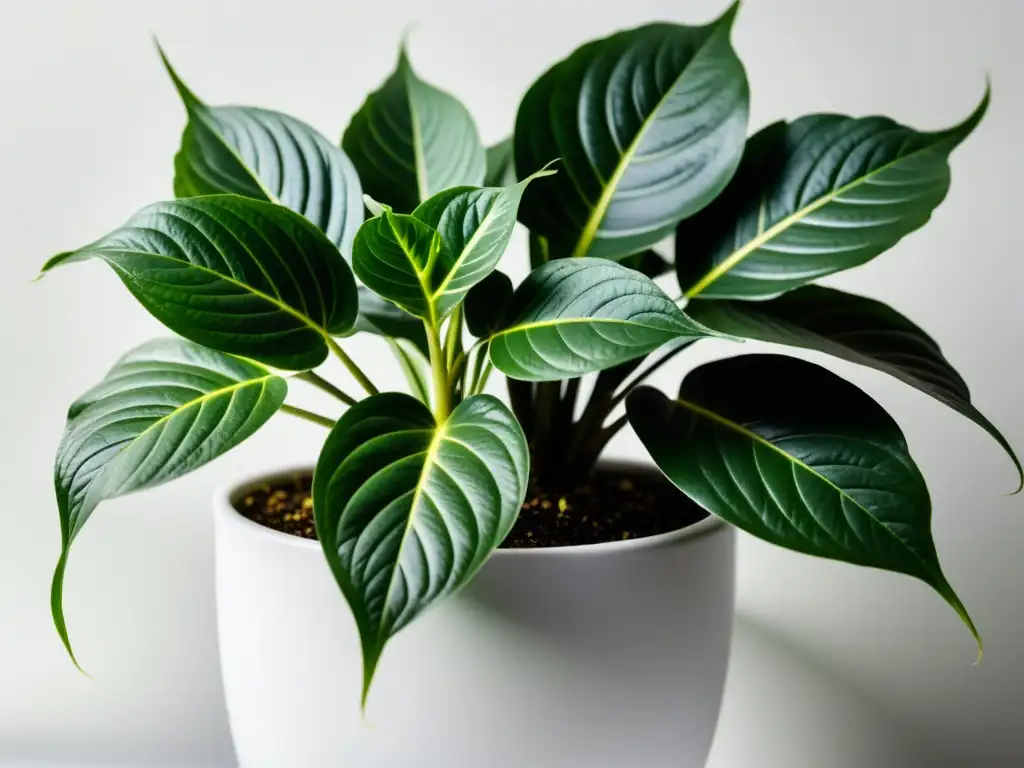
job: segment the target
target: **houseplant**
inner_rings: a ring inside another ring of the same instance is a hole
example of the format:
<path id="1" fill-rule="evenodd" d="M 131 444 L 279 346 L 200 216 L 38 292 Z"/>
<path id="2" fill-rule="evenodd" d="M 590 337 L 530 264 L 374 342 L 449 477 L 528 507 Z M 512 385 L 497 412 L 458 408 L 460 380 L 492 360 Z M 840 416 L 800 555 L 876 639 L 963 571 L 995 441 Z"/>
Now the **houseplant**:
<path id="1" fill-rule="evenodd" d="M 675 400 L 638 384 L 652 371 L 704 337 L 754 338 L 822 352 L 885 371 L 950 405 L 1008 444 L 972 404 L 963 381 L 921 329 L 882 304 L 809 283 L 871 259 L 926 222 L 949 188 L 948 156 L 982 118 L 987 97 L 964 123 L 943 132 L 919 132 L 886 119 L 814 115 L 765 127 L 747 140 L 747 83 L 729 39 L 735 8 L 706 26 L 649 25 L 588 44 L 543 75 L 522 99 L 512 141 L 485 152 L 464 106 L 416 77 L 403 51 L 396 71 L 354 116 L 339 147 L 295 119 L 264 110 L 208 106 L 168 68 L 189 115 L 175 169 L 175 200 L 146 207 L 124 226 L 86 247 L 53 257 L 44 269 L 97 256 L 107 262 L 146 308 L 185 340 L 162 340 L 133 351 L 71 408 L 55 471 L 63 541 L 53 589 L 54 621 L 71 651 L 60 602 L 69 545 L 101 500 L 173 479 L 235 446 L 279 410 L 330 426 L 312 484 L 312 513 L 328 565 L 355 618 L 362 647 L 364 701 L 386 642 L 426 609 L 468 582 L 512 529 L 524 499 L 549 495 L 551 516 L 584 514 L 559 503 L 587 479 L 609 438 L 629 422 L 659 467 L 680 490 L 720 519 L 794 550 L 913 575 L 931 585 L 975 631 L 966 611 L 942 573 L 930 534 L 928 493 L 894 421 L 864 393 L 816 365 L 777 355 L 744 355 L 689 372 Z M 358 331 L 385 336 L 408 371 L 411 394 L 382 393 L 344 349 L 346 335 Z M 530 231 L 532 273 L 517 289 L 496 269 L 517 217 Z M 349 408 L 336 421 L 283 402 L 294 380 L 319 386 Z M 656 285 L 672 267 L 651 248 L 675 231 L 675 271 L 685 307 Z M 342 361 L 365 396 L 323 380 L 315 370 L 331 353 Z M 508 377 L 509 408 L 482 391 L 494 367 Z"/>

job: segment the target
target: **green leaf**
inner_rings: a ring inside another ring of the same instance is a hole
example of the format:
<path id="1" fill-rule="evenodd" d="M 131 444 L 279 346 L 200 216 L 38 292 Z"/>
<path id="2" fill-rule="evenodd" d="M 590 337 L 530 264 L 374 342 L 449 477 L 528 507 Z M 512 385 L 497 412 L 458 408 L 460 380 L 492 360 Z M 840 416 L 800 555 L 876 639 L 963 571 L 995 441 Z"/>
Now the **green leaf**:
<path id="1" fill-rule="evenodd" d="M 619 263 L 629 268 L 637 271 L 652 279 L 672 271 L 674 265 L 653 249 L 649 249 L 642 252 L 620 259 Z"/>
<path id="2" fill-rule="evenodd" d="M 367 288 L 361 286 L 358 290 L 360 314 L 355 323 L 354 330 L 392 338 L 408 340 L 425 355 L 429 355 L 429 351 L 425 327 L 421 319 L 405 311 L 388 301 L 381 298 Z"/>
<path id="3" fill-rule="evenodd" d="M 715 362 L 696 369 L 687 376 L 675 401 L 648 387 L 637 388 L 627 399 L 627 418 L 661 470 L 681 490 L 713 514 L 762 539 L 799 552 L 913 576 L 932 586 L 956 611 L 982 644 L 970 617 L 941 570 L 930 529 L 931 505 L 924 479 L 909 454 L 904 437 L 894 420 L 864 392 L 821 367 L 793 358 L 771 355 L 751 355 Z"/>
<path id="4" fill-rule="evenodd" d="M 486 149 L 486 168 L 484 186 L 499 187 L 513 185 L 516 181 L 513 151 L 513 139 L 509 137 L 503 141 Z"/>
<path id="5" fill-rule="evenodd" d="M 974 113 L 960 125 L 941 132 L 920 132 L 883 117 L 854 118 L 823 113 L 769 126 L 750 139 L 741 167 L 725 192 L 699 215 L 681 223 L 676 238 L 676 265 L 681 286 L 689 297 L 749 299 L 767 299 L 824 276 L 865 263 L 896 244 L 903 237 L 924 225 L 945 197 L 950 183 L 949 153 L 971 133 L 985 113 L 989 100 L 988 91 Z"/>
<path id="6" fill-rule="evenodd" d="M 425 353 L 406 339 L 396 339 L 388 338 L 388 343 L 392 350 L 414 397 L 429 408 L 431 404 L 430 383 L 432 370 L 428 357 L 429 353 Z"/>
<path id="7" fill-rule="evenodd" d="M 504 252 L 516 222 L 516 212 L 524 190 L 533 180 L 554 172 L 542 170 L 511 187 L 499 188 L 456 187 L 437 194 L 416 208 L 412 214 L 396 214 L 384 206 L 381 215 L 365 222 L 357 234 L 354 250 L 353 265 L 357 276 L 376 293 L 412 314 L 425 319 L 442 319 L 463 300 L 468 290 L 493 271 Z"/>
<path id="8" fill-rule="evenodd" d="M 371 94 L 353 118 L 342 139 L 342 146 L 357 168 L 365 190 L 376 200 L 387 202 L 397 211 L 407 213 L 434 194 L 454 186 L 482 184 L 485 174 L 485 154 L 472 118 L 463 105 L 452 96 L 420 80 L 413 71 L 404 48 L 400 52 L 396 70 L 378 91 Z"/>
<path id="9" fill-rule="evenodd" d="M 525 437 L 511 412 L 492 396 L 478 395 L 464 400 L 441 425 L 424 405 L 406 394 L 387 393 L 370 397 L 347 410 L 328 437 L 314 472 L 313 491 L 316 527 L 330 567 L 353 612 L 362 642 L 364 666 L 363 704 L 386 641 L 428 608 L 466 583 L 508 534 L 524 498 L 529 472 L 529 456 Z"/>
<path id="10" fill-rule="evenodd" d="M 43 273 L 63 264 L 97 257 L 109 264 L 144 307 L 166 326 L 182 336 L 219 351 L 240 355 L 288 370 L 303 370 L 316 367 L 326 358 L 331 335 L 343 335 L 353 326 L 358 308 L 356 287 L 349 267 L 336 248 L 311 222 L 281 206 L 229 194 L 154 203 L 134 215 L 125 225 L 97 241 L 78 250 L 57 255 L 43 266 Z"/>
<path id="11" fill-rule="evenodd" d="M 716 334 L 688 318 L 650 279 L 635 271 L 606 259 L 581 258 L 549 262 L 532 272 L 515 293 L 510 323 L 491 337 L 490 359 L 499 370 L 516 380 L 551 381 L 574 377 L 608 368 L 649 353 L 669 341 L 684 338 L 698 339 Z"/>
<path id="12" fill-rule="evenodd" d="M 73 659 L 62 607 L 63 578 L 70 546 L 100 502 L 169 481 L 202 466 L 242 442 L 267 421 L 281 406 L 287 392 L 286 381 L 259 365 L 222 354 L 181 339 L 159 339 L 140 346 L 122 358 L 98 385 L 86 393 L 69 408 L 68 422 L 56 456 L 54 477 L 62 534 L 62 550 L 53 580 L 51 602 L 55 626 Z"/>
<path id="13" fill-rule="evenodd" d="M 472 335 L 478 338 L 486 338 L 504 327 L 506 318 L 513 301 L 514 291 L 511 279 L 502 272 L 496 270 L 483 280 L 475 285 L 467 294 L 464 304 L 464 312 L 467 328 Z"/>
<path id="14" fill-rule="evenodd" d="M 230 193 L 281 204 L 303 215 L 323 231 L 343 253 L 350 254 L 355 233 L 362 221 L 362 196 L 359 178 L 354 167 L 344 152 L 307 124 L 281 113 L 252 107 L 211 107 L 199 100 L 177 75 L 164 53 L 160 51 L 164 64 L 182 99 L 189 118 L 175 162 L 174 192 L 177 197 Z"/>
<path id="15" fill-rule="evenodd" d="M 987 431 L 1008 454 L 1016 466 L 1020 480 L 1024 481 L 1020 463 L 1008 442 L 994 425 L 971 404 L 970 392 L 965 382 L 944 357 L 939 347 L 923 330 L 883 303 L 837 290 L 818 286 L 806 286 L 773 300 L 761 302 L 693 301 L 687 305 L 688 312 L 696 320 L 718 331 L 741 337 L 788 345 L 820 352 L 884 372 L 925 393 L 970 419 Z"/>
<path id="16" fill-rule="evenodd" d="M 729 39 L 737 7 L 733 5 L 719 20 L 705 26 L 691 27 L 662 23 L 631 29 L 585 45 L 545 73 L 529 90 L 519 108 L 514 136 L 516 169 L 521 179 L 555 158 L 561 158 L 565 171 L 530 188 L 519 215 L 531 231 L 548 239 L 553 258 L 570 255 L 618 259 L 652 246 L 670 233 L 681 219 L 694 214 L 714 199 L 731 178 L 739 163 L 746 135 L 749 95 L 746 75 Z"/>

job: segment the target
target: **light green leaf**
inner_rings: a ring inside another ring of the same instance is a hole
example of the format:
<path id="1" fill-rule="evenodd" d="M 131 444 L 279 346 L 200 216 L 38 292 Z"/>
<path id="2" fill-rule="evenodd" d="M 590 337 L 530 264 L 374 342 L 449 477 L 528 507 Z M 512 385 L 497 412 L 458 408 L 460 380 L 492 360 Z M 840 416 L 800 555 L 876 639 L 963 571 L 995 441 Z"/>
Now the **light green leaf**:
<path id="1" fill-rule="evenodd" d="M 390 204 L 395 211 L 407 213 L 434 194 L 454 186 L 482 184 L 485 173 L 485 154 L 472 118 L 463 105 L 450 95 L 420 80 L 413 70 L 403 47 L 400 53 L 396 70 L 378 91 L 371 94 L 353 118 L 342 139 L 342 146 L 357 168 L 365 190 L 375 199 Z"/>
<path id="2" fill-rule="evenodd" d="M 854 118 L 822 113 L 768 126 L 749 141 L 740 170 L 723 194 L 710 207 L 679 225 L 676 242 L 676 263 L 680 284 L 689 297 L 748 299 L 767 299 L 819 278 L 867 262 L 925 224 L 946 195 L 950 184 L 949 154 L 972 132 L 984 115 L 989 101 L 988 92 L 969 119 L 951 129 L 926 134 L 881 117 Z"/>
<path id="3" fill-rule="evenodd" d="M 515 380 L 550 381 L 574 377 L 608 368 L 649 353 L 669 341 L 686 338 L 697 339 L 717 334 L 692 321 L 647 276 L 604 258 L 558 259 L 539 267 L 516 290 L 509 323 L 490 338 L 490 359 L 497 368 Z"/>
<path id="4" fill-rule="evenodd" d="M 981 644 L 970 617 L 941 570 L 930 529 L 931 503 L 923 477 L 909 454 L 904 437 L 891 417 L 861 390 L 816 365 L 792 358 L 772 355 L 750 355 L 707 364 L 688 374 L 675 401 L 646 386 L 634 390 L 627 399 L 627 418 L 663 473 L 681 490 L 713 514 L 762 539 L 799 552 L 910 575 L 932 586 L 957 612 Z"/>
<path id="5" fill-rule="evenodd" d="M 97 257 L 110 265 L 143 306 L 170 329 L 191 340 L 217 350 L 246 357 L 289 370 L 304 370 L 318 366 L 326 358 L 331 335 L 343 335 L 353 326 L 358 308 L 357 290 L 350 269 L 335 246 L 308 220 L 284 207 L 234 195 L 214 195 L 153 204 L 139 211 L 123 226 L 88 246 L 53 257 L 43 268 L 43 273 L 63 264 Z"/>
<path id="6" fill-rule="evenodd" d="M 184 103 L 189 118 L 175 162 L 174 192 L 177 197 L 230 193 L 281 204 L 309 219 L 346 255 L 351 253 L 352 240 L 362 220 L 361 186 L 355 168 L 343 152 L 310 126 L 282 113 L 251 107 L 212 107 L 199 100 L 177 75 L 161 49 L 161 57 Z"/>
<path id="7" fill-rule="evenodd" d="M 884 372 L 925 393 L 975 422 L 989 433 L 1009 455 L 1017 469 L 1020 480 L 1024 481 L 1020 463 L 1006 438 L 971 402 L 970 391 L 963 379 L 944 357 L 939 347 L 923 330 L 883 303 L 837 290 L 818 286 L 805 286 L 768 302 L 696 301 L 687 304 L 688 313 L 696 320 L 722 333 L 816 351 Z"/>
<path id="8" fill-rule="evenodd" d="M 286 381 L 261 366 L 176 339 L 161 339 L 142 345 L 122 358 L 99 384 L 76 401 L 69 410 L 67 426 L 56 457 L 54 477 L 62 534 L 62 550 L 53 581 L 51 603 L 55 624 L 68 652 L 72 653 L 63 612 L 62 599 L 64 573 L 71 544 L 100 502 L 180 477 L 233 448 L 256 431 L 281 407 L 287 392 Z"/>
<path id="9" fill-rule="evenodd" d="M 427 407 L 407 394 L 385 393 L 361 401 L 344 414 L 328 437 L 316 467 L 313 484 L 316 527 L 330 567 L 353 612 L 362 642 L 364 667 L 363 705 L 386 641 L 432 605 L 448 596 L 470 579 L 507 534 L 515 520 L 526 491 L 530 460 L 525 437 L 511 412 L 495 398 L 481 394 L 464 400 L 444 423 L 437 424 Z"/>
<path id="10" fill-rule="evenodd" d="M 486 149 L 486 169 L 484 185 L 490 187 L 497 187 L 510 186 L 516 182 L 513 152 L 513 139 L 509 137 L 503 141 Z"/>
<path id="11" fill-rule="evenodd" d="M 745 72 L 729 40 L 736 11 L 735 4 L 718 20 L 700 28 L 661 23 L 647 25 L 586 44 L 541 77 L 529 90 L 519 108 L 514 136 L 516 172 L 521 179 L 559 157 L 565 171 L 532 187 L 525 197 L 519 216 L 534 234 L 547 238 L 553 259 L 569 255 L 618 259 L 649 247 L 669 235 L 679 221 L 701 210 L 725 187 L 740 161 L 747 129 L 749 93 Z"/>

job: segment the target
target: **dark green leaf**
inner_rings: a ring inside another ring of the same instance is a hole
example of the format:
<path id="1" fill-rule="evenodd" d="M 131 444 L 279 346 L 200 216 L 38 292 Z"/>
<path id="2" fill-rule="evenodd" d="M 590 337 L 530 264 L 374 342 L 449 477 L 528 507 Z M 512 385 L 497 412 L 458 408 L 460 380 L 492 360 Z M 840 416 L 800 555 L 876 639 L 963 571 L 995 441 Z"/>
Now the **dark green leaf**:
<path id="1" fill-rule="evenodd" d="M 233 195 L 217 195 L 157 203 L 144 208 L 120 228 L 88 246 L 53 257 L 43 268 L 44 273 L 63 263 L 99 258 L 110 265 L 128 288 L 155 317 L 176 333 L 210 348 L 251 358 L 288 370 L 305 370 L 319 365 L 327 357 L 329 336 L 345 334 L 353 325 L 358 308 L 356 288 L 351 271 L 335 246 L 309 220 L 281 206 Z"/>
<path id="2" fill-rule="evenodd" d="M 496 270 L 475 286 L 467 293 L 464 305 L 464 312 L 467 328 L 472 335 L 478 338 L 486 338 L 502 328 L 513 301 L 514 288 L 511 279 L 502 272 Z"/>
<path id="3" fill-rule="evenodd" d="M 407 339 L 425 355 L 429 355 L 426 331 L 422 320 L 380 297 L 365 287 L 358 288 L 360 314 L 355 323 L 354 330 L 399 339 Z"/>
<path id="4" fill-rule="evenodd" d="M 722 195 L 699 215 L 681 223 L 676 237 L 676 263 L 680 284 L 689 297 L 751 299 L 770 298 L 821 277 L 865 263 L 896 244 L 903 237 L 924 225 L 947 193 L 950 182 L 949 153 L 973 131 L 988 107 L 988 93 L 973 113 L 964 123 L 943 132 L 922 133 L 882 117 L 855 118 L 826 114 L 806 116 L 791 123 L 772 124 L 750 140 L 739 172 Z"/>
<path id="5" fill-rule="evenodd" d="M 688 313 L 696 320 L 718 331 L 732 335 L 793 346 L 824 353 L 887 373 L 934 398 L 970 419 L 987 431 L 1006 451 L 1016 466 L 1020 479 L 1024 481 L 1020 463 L 1008 442 L 994 425 L 972 405 L 968 386 L 946 359 L 938 346 L 924 331 L 887 305 L 870 299 L 819 286 L 806 286 L 773 300 L 761 302 L 694 301 L 687 305 Z"/>
<path id="6" fill-rule="evenodd" d="M 364 702 L 382 651 L 388 639 L 433 604 L 451 594 L 470 579 L 511 529 L 525 494 L 529 471 L 528 448 L 521 429 L 510 411 L 494 397 L 479 395 L 464 400 L 443 424 L 436 424 L 428 408 L 407 394 L 387 393 L 370 397 L 347 410 L 329 435 L 316 467 L 313 486 L 316 527 L 328 561 L 353 612 L 362 642 L 364 666 Z"/>
<path id="7" fill-rule="evenodd" d="M 619 263 L 629 268 L 637 271 L 652 279 L 667 273 L 673 269 L 673 264 L 667 260 L 656 251 L 649 249 L 642 252 L 620 259 Z"/>
<path id="8" fill-rule="evenodd" d="M 516 179 L 513 154 L 513 140 L 510 136 L 508 139 L 486 149 L 486 170 L 484 184 L 489 187 L 498 187 L 509 186 L 515 183 Z"/>
<path id="9" fill-rule="evenodd" d="M 62 605 L 63 578 L 70 545 L 100 502 L 180 477 L 233 448 L 257 430 L 280 408 L 287 392 L 287 381 L 256 364 L 234 358 L 183 340 L 163 339 L 144 344 L 121 359 L 100 383 L 75 402 L 69 410 L 68 423 L 56 457 L 54 477 L 62 534 L 62 551 L 53 580 L 51 609 L 59 634 L 71 654 Z"/>
<path id="10" fill-rule="evenodd" d="M 362 203 L 360 182 L 354 167 L 345 154 L 310 126 L 285 114 L 252 107 L 211 107 L 199 100 L 180 79 L 161 49 L 161 57 L 185 105 L 189 118 L 175 162 L 174 190 L 177 197 L 230 193 L 281 204 L 303 215 L 322 230 L 344 254 L 351 254 L 352 240 L 362 220 Z"/>
<path id="11" fill-rule="evenodd" d="M 715 334 L 687 317 L 650 279 L 635 271 L 606 259 L 576 258 L 557 260 L 539 267 L 516 289 L 510 323 L 491 337 L 490 359 L 497 368 L 512 378 L 536 381 L 551 381 L 574 377 L 608 368 L 648 353 L 669 341 L 684 338 L 701 338 Z"/>
<path id="12" fill-rule="evenodd" d="M 554 258 L 572 254 L 618 259 L 649 247 L 668 235 L 679 221 L 706 206 L 725 187 L 740 161 L 746 133 L 749 95 L 745 72 L 730 43 L 730 33 L 736 11 L 735 4 L 722 18 L 706 26 L 690 27 L 662 23 L 647 25 L 586 44 L 541 77 L 526 94 L 518 112 L 514 138 L 516 171 L 521 179 L 559 157 L 565 172 L 534 185 L 525 197 L 519 217 L 534 232 L 547 238 Z"/>
<path id="13" fill-rule="evenodd" d="M 712 513 L 762 539 L 804 553 L 910 575 L 931 586 L 955 609 L 977 638 L 973 623 L 941 570 L 930 529 L 931 505 L 924 479 L 912 459 L 900 429 L 887 413 L 860 389 L 818 366 L 795 358 L 753 354 L 701 366 L 686 377 L 675 401 L 648 387 L 637 388 L 626 401 L 629 420 L 659 467 L 681 490 Z"/>
<path id="14" fill-rule="evenodd" d="M 379 90 L 370 95 L 352 120 L 343 137 L 342 146 L 357 168 L 365 190 L 375 199 L 389 204 L 397 211 L 407 213 L 434 194 L 454 186 L 482 184 L 485 176 L 485 154 L 472 118 L 463 105 L 450 95 L 420 80 L 413 71 L 403 47 L 400 53 L 396 70 Z"/>

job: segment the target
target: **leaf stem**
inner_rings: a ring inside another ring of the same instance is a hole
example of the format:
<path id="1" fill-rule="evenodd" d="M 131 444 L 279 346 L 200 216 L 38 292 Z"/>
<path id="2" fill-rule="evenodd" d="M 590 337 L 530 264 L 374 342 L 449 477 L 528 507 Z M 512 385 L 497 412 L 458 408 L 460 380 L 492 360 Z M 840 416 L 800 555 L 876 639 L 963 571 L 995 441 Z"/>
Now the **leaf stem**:
<path id="1" fill-rule="evenodd" d="M 490 362 L 487 360 L 488 354 L 489 342 L 484 341 L 483 345 L 477 344 L 469 351 L 475 355 L 472 372 L 469 381 L 469 386 L 467 391 L 470 395 L 477 394 L 481 376 L 485 361 Z"/>
<path id="2" fill-rule="evenodd" d="M 460 303 L 452 312 L 450 316 L 448 327 L 445 339 L 445 358 L 447 367 L 452 368 L 458 351 L 459 343 L 462 333 L 462 306 Z"/>
<path id="3" fill-rule="evenodd" d="M 438 422 L 446 420 L 450 412 L 451 406 L 451 400 L 447 368 L 445 364 L 445 354 L 441 344 L 440 331 L 436 323 L 425 320 L 429 353 L 434 382 L 435 396 L 435 416 Z"/>
<path id="4" fill-rule="evenodd" d="M 636 374 L 633 379 L 623 385 L 622 389 L 612 397 L 608 405 L 608 414 L 617 405 L 623 401 L 637 384 L 646 379 L 656 371 L 674 358 L 674 357 L 694 343 L 693 341 L 687 341 L 680 344 L 667 352 L 660 358 L 645 369 Z"/>
<path id="5" fill-rule="evenodd" d="M 356 363 L 349 357 L 335 340 L 327 334 L 324 337 L 328 346 L 331 350 L 341 361 L 357 381 L 369 395 L 375 395 L 380 393 L 377 388 Z"/>
<path id="6" fill-rule="evenodd" d="M 336 422 L 329 418 L 301 408 L 285 404 L 281 406 L 281 412 L 291 415 L 309 422 L 323 426 L 329 429 L 333 428 Z"/>
<path id="7" fill-rule="evenodd" d="M 312 385 L 331 395 L 347 405 L 353 405 L 358 401 L 327 380 L 312 371 L 305 371 L 294 377 Z"/>

